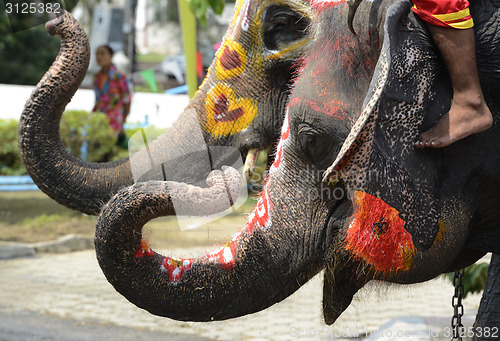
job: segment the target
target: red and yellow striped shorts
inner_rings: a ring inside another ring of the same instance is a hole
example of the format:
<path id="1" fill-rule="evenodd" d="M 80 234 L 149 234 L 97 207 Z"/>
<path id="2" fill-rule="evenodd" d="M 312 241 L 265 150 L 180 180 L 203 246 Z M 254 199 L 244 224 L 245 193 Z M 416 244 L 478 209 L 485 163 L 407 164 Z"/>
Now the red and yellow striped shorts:
<path id="1" fill-rule="evenodd" d="M 457 29 L 465 29 L 473 27 L 473 22 L 469 10 L 469 1 L 465 0 L 413 0 L 413 6 L 412 10 L 423 20 L 432 25 L 456 28 Z"/>

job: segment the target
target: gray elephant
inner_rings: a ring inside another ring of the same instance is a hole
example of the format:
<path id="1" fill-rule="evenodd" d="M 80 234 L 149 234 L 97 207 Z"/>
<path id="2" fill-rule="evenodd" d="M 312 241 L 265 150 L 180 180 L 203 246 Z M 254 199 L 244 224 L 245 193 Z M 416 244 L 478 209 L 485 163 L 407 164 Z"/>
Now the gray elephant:
<path id="1" fill-rule="evenodd" d="M 205 179 L 211 169 L 219 168 L 223 162 L 229 163 L 241 155 L 217 146 L 235 147 L 247 161 L 247 176 L 260 150 L 268 150 L 270 154 L 278 139 L 284 115 L 284 110 L 295 71 L 300 67 L 302 53 L 310 41 L 309 24 L 312 13 L 310 4 L 304 0 L 281 1 L 239 0 L 235 7 L 234 18 L 203 83 L 183 113 L 170 129 L 149 146 L 149 150 L 134 154 L 133 158 L 101 164 L 87 163 L 72 157 L 66 151 L 59 137 L 59 122 L 65 107 L 79 86 L 87 70 L 90 52 L 87 38 L 83 30 L 68 12 L 46 25 L 49 32 L 62 38 L 61 50 L 54 64 L 33 91 L 21 116 L 19 132 L 19 147 L 22 159 L 28 172 L 40 189 L 61 204 L 88 214 L 98 214 L 102 206 L 120 189 L 141 180 L 163 179 L 164 167 L 168 163 L 169 179 L 194 183 L 200 179 Z M 131 162 L 134 166 L 138 176 L 132 173 Z M 150 166 L 153 158 L 155 167 Z"/>
<path id="2" fill-rule="evenodd" d="M 172 199 L 180 201 L 195 213 L 206 214 L 222 208 L 214 204 L 230 188 L 237 188 L 238 178 L 233 169 L 224 169 L 225 178 L 213 174 L 209 179 L 210 188 L 191 188 L 181 183 L 149 182 L 132 186 L 120 192 L 104 207 L 97 224 L 95 244 L 99 263 L 109 282 L 132 303 L 155 314 L 180 320 L 207 321 L 227 319 L 259 311 L 286 298 L 324 268 L 323 306 L 325 322 L 331 325 L 350 303 L 354 294 L 371 279 L 400 283 L 418 283 L 471 264 L 487 252 L 499 253 L 498 177 L 500 167 L 498 126 L 439 150 L 416 150 L 413 145 L 418 135 L 434 124 L 450 108 L 451 85 L 445 68 L 424 24 L 411 13 L 409 0 L 362 2 L 353 21 L 354 35 L 346 27 L 346 6 L 335 1 L 317 1 L 324 6 L 315 20 L 314 42 L 308 49 L 303 68 L 290 98 L 275 159 L 260 199 L 242 230 L 218 250 L 196 259 L 167 257 L 154 252 L 142 239 L 142 226 L 152 218 L 174 213 Z M 486 99 L 496 120 L 499 114 L 497 51 L 493 44 L 500 35 L 496 22 L 500 10 L 492 0 L 471 2 L 471 11 L 475 21 L 479 69 Z"/>

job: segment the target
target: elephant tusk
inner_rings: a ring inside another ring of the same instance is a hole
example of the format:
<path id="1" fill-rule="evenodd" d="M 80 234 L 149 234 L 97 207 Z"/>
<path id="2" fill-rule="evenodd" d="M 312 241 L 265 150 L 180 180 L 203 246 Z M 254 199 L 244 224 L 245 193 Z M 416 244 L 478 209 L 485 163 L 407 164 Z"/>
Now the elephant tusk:
<path id="1" fill-rule="evenodd" d="M 254 168 L 257 162 L 259 156 L 260 150 L 259 148 L 251 148 L 248 152 L 246 158 L 243 172 L 245 177 L 246 181 L 249 182 L 254 172 Z"/>
<path id="2" fill-rule="evenodd" d="M 356 34 L 353 27 L 353 22 L 355 14 L 358 8 L 362 1 L 363 0 L 348 0 L 347 3 L 349 7 L 348 16 L 348 27 L 350 31 L 354 34 Z"/>

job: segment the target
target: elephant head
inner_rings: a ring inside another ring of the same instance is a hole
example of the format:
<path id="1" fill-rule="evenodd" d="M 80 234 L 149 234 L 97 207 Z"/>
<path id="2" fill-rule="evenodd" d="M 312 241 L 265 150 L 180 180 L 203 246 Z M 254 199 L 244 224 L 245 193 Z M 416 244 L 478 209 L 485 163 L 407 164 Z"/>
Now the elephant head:
<path id="1" fill-rule="evenodd" d="M 86 35 L 82 29 L 69 13 L 65 13 L 46 25 L 50 34 L 62 36 L 61 50 L 55 62 L 33 91 L 21 116 L 19 132 L 19 147 L 22 158 L 28 172 L 41 190 L 63 205 L 90 214 L 97 214 L 103 205 L 120 189 L 134 183 L 131 162 L 141 168 L 136 172 L 142 175 L 138 180 L 162 179 L 162 164 L 172 164 L 169 179 L 193 182 L 208 175 L 208 171 L 220 166 L 210 154 L 213 146 L 230 146 L 238 150 L 251 161 L 255 159 L 259 150 L 273 147 L 278 138 L 284 115 L 284 110 L 294 72 L 300 65 L 302 53 L 310 40 L 309 31 L 311 11 L 309 3 L 304 0 L 283 1 L 279 0 L 239 0 L 235 7 L 234 18 L 226 33 L 222 44 L 199 90 L 174 125 L 149 146 L 149 150 L 135 154 L 131 161 L 127 159 L 101 164 L 87 163 L 72 157 L 66 152 L 59 135 L 59 122 L 65 107 L 77 89 L 87 70 L 90 51 Z M 210 161 L 207 172 L 203 171 L 199 160 Z M 219 159 L 227 161 L 232 156 L 222 155 Z M 155 161 L 153 167 L 148 161 L 152 157 Z M 199 145 L 200 136 L 203 143 Z"/>
<path id="2" fill-rule="evenodd" d="M 469 264 L 488 251 L 499 252 L 498 212 L 500 159 L 497 148 L 500 137 L 497 126 L 440 150 L 417 150 L 412 146 L 419 132 L 426 129 L 448 110 L 452 96 L 448 75 L 424 24 L 411 13 L 409 0 L 392 1 L 362 2 L 352 24 L 357 36 L 347 30 L 345 5 L 319 0 L 320 9 L 313 43 L 308 49 L 303 68 L 291 96 L 274 162 L 261 197 L 243 229 L 217 251 L 197 259 L 176 259 L 156 254 L 141 238 L 142 225 L 154 217 L 171 213 L 171 199 L 177 197 L 193 205 L 192 210 L 207 212 L 207 202 L 205 189 L 180 190 L 182 184 L 170 184 L 170 192 L 162 182 L 134 185 L 116 195 L 104 208 L 98 220 L 95 243 L 99 263 L 110 283 L 131 302 L 155 314 L 181 320 L 206 321 L 225 319 L 258 311 L 284 299 L 321 270 L 325 269 L 323 309 L 326 323 L 332 324 L 348 306 L 357 290 L 372 278 L 399 283 L 414 283 L 428 280 L 440 274 Z M 494 19 L 500 11 L 489 0 L 471 3 L 476 25 L 479 64 L 488 104 L 496 118 L 500 115 L 498 102 L 498 70 L 492 60 L 499 60 L 492 43 L 500 34 Z M 220 182 L 211 191 L 222 191 Z"/>

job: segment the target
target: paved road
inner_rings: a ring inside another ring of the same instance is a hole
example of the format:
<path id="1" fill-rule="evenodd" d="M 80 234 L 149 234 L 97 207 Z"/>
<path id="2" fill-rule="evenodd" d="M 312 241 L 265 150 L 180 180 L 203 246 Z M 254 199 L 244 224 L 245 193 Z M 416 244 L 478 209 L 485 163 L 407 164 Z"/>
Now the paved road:
<path id="1" fill-rule="evenodd" d="M 66 331 L 70 330 L 84 340 L 88 331 L 89 337 L 101 333 L 120 333 L 133 335 L 138 330 L 151 337 L 145 338 L 152 341 L 158 332 L 165 337 L 167 332 L 170 340 L 203 340 L 242 340 L 246 341 L 281 340 L 357 340 L 397 317 L 407 316 L 438 317 L 446 321 L 450 321 L 452 310 L 450 306 L 453 289 L 447 280 L 440 278 L 423 284 L 408 286 L 382 286 L 376 283 L 369 284 L 354 298 L 354 303 L 332 327 L 324 326 L 321 314 L 322 278 L 318 275 L 296 293 L 282 302 L 259 313 L 229 321 L 206 323 L 187 323 L 154 316 L 132 305 L 112 288 L 105 279 L 97 264 L 94 251 L 83 251 L 53 255 L 46 254 L 35 257 L 0 261 L 0 331 L 12 329 L 22 333 L 22 324 L 12 322 L 16 316 L 26 323 L 26 331 L 34 330 L 35 335 L 53 332 L 43 328 L 45 320 L 57 329 L 53 335 L 60 335 L 61 339 L 47 338 L 51 340 L 64 340 Z M 480 295 L 471 295 L 464 301 L 466 315 L 474 316 L 480 300 Z M 174 256 L 196 255 L 196 251 L 184 252 Z M 0 337 L 0 341 L 7 340 L 22 340 L 14 338 Z M 3 317 L 12 314 L 13 319 L 3 321 Z M 94 339 L 110 339 L 98 336 Z M 139 335 L 133 340 L 141 340 Z M 123 337 L 117 337 L 121 340 L 128 340 Z"/>
<path id="2" fill-rule="evenodd" d="M 63 318 L 56 316 L 42 314 L 30 311 L 14 311 L 0 307 L 0 341 L 93 341 L 97 340 L 116 341 L 211 341 L 212 339 L 190 335 L 184 335 L 135 329 L 121 326 L 99 324 L 95 322 Z"/>

